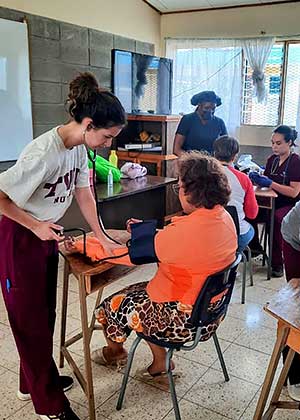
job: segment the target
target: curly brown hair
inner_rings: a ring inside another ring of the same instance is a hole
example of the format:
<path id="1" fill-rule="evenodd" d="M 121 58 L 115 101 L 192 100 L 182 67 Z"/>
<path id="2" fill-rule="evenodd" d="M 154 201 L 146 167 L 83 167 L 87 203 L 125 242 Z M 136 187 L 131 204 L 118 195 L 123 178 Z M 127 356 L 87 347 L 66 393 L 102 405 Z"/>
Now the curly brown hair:
<path id="1" fill-rule="evenodd" d="M 220 205 L 225 206 L 229 200 L 231 192 L 227 177 L 220 163 L 214 158 L 204 153 L 196 151 L 194 151 L 183 154 L 178 161 L 179 173 L 179 177 L 182 183 L 185 194 L 188 202 L 196 207 L 203 207 L 211 210 L 215 205 Z"/>

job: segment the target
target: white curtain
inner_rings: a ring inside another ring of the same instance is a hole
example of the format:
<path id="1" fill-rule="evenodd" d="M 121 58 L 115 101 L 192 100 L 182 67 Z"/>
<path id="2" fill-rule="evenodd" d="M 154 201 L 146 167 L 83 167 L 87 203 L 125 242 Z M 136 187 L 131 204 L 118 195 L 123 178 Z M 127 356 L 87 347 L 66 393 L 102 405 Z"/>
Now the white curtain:
<path id="1" fill-rule="evenodd" d="M 253 71 L 252 77 L 253 81 L 254 89 L 253 94 L 257 99 L 258 103 L 262 103 L 266 98 L 265 78 L 264 73 L 265 66 L 271 50 L 275 42 L 275 38 L 259 38 L 247 39 L 241 40 L 241 42 L 245 56 L 249 63 L 249 64 Z"/>
<path id="2" fill-rule="evenodd" d="M 177 114 L 191 112 L 195 109 L 190 102 L 192 96 L 197 93 L 204 90 L 213 90 L 222 100 L 222 104 L 216 111 L 216 115 L 223 119 L 231 136 L 236 134 L 236 130 L 240 124 L 241 104 L 242 82 L 242 51 L 240 41 L 234 40 L 214 40 L 192 39 L 166 39 L 166 57 L 174 59 L 173 74 L 173 113 Z"/>
<path id="3" fill-rule="evenodd" d="M 298 137 L 295 143 L 296 143 L 297 146 L 294 147 L 294 152 L 300 154 L 300 96 L 299 94 L 298 101 L 298 105 L 296 121 L 296 126 L 295 128 L 298 133 Z"/>

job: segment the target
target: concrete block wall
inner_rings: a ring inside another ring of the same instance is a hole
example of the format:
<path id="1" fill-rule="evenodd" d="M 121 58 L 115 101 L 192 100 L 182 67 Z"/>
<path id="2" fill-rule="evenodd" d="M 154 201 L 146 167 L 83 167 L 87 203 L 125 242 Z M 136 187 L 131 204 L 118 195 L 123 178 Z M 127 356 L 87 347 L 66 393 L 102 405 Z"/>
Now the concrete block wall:
<path id="1" fill-rule="evenodd" d="M 68 117 L 64 105 L 68 90 L 68 83 L 78 72 L 89 71 L 95 74 L 101 86 L 111 90 L 111 50 L 114 48 L 128 50 L 139 53 L 154 54 L 154 44 L 143 42 L 96 30 L 66 23 L 59 21 L 0 7 L 0 18 L 18 21 L 27 20 L 29 33 L 30 68 L 34 138 L 55 126 L 65 122 Z M 7 164 L 0 162 L 0 171 L 6 169 Z"/>

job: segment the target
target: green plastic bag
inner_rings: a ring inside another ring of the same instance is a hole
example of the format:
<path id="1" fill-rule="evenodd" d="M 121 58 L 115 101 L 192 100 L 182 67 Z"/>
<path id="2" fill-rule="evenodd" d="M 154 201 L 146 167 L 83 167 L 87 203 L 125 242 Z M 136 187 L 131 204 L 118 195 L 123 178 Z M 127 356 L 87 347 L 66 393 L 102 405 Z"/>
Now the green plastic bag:
<path id="1" fill-rule="evenodd" d="M 111 170 L 113 175 L 113 181 L 115 182 L 119 182 L 121 177 L 121 171 L 117 168 L 115 166 L 111 165 L 109 161 L 102 157 L 98 155 L 96 157 L 95 166 L 96 172 L 96 176 L 99 181 L 103 183 L 107 183 L 107 181 L 109 170 Z M 92 169 L 93 165 L 91 161 L 89 159 L 88 164 L 89 168 Z"/>

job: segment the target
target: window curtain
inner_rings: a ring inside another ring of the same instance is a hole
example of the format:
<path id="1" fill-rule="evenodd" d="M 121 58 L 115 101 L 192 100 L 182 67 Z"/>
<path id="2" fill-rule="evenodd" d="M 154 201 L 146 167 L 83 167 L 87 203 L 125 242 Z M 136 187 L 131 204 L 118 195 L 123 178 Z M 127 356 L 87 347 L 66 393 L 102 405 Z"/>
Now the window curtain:
<path id="1" fill-rule="evenodd" d="M 275 38 L 255 38 L 251 39 L 247 39 L 241 40 L 241 44 L 246 58 L 248 60 L 249 64 L 253 71 L 252 77 L 254 88 L 253 94 L 257 99 L 258 103 L 261 103 L 265 101 L 266 97 L 265 79 L 264 72 L 265 66 L 271 50 L 275 42 Z"/>
<path id="2" fill-rule="evenodd" d="M 190 101 L 192 96 L 197 93 L 204 90 L 213 90 L 222 100 L 222 105 L 216 109 L 216 115 L 223 119 L 227 127 L 228 131 L 231 135 L 236 135 L 236 131 L 240 124 L 241 104 L 242 82 L 242 53 L 241 42 L 237 40 L 215 40 L 193 39 L 166 39 L 166 57 L 174 59 L 173 70 L 173 93 L 172 112 L 176 114 L 193 112 L 195 108 L 191 105 Z"/>
<path id="3" fill-rule="evenodd" d="M 294 148 L 294 152 L 300 155 L 300 95 L 299 93 L 298 102 L 297 113 L 296 124 L 295 128 L 298 133 L 298 137 L 295 142 L 296 144 L 296 146 Z"/>

